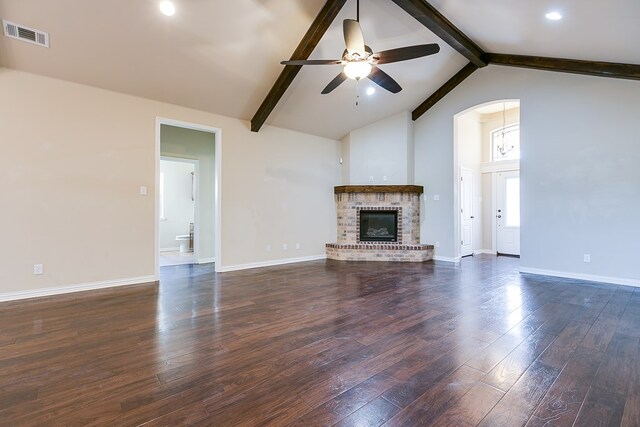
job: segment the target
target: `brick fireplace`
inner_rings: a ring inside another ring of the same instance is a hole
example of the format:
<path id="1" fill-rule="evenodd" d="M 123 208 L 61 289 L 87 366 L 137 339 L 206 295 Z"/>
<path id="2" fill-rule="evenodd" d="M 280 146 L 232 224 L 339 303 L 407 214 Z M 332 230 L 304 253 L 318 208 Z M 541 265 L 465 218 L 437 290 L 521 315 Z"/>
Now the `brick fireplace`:
<path id="1" fill-rule="evenodd" d="M 325 244 L 328 259 L 362 261 L 396 261 L 419 262 L 433 259 L 433 246 L 420 244 L 420 195 L 423 191 L 423 187 L 410 185 L 400 186 L 339 186 L 334 188 L 337 211 L 338 242 Z"/>

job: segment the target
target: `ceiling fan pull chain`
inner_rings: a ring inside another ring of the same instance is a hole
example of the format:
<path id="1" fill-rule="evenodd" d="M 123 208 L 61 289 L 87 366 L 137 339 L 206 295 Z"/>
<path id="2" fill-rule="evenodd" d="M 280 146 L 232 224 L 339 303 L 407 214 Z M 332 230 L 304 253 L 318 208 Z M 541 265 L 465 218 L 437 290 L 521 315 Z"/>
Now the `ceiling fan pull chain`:
<path id="1" fill-rule="evenodd" d="M 358 106 L 359 106 L 359 79 L 357 79 L 356 82 L 356 100 L 355 105 Z"/>

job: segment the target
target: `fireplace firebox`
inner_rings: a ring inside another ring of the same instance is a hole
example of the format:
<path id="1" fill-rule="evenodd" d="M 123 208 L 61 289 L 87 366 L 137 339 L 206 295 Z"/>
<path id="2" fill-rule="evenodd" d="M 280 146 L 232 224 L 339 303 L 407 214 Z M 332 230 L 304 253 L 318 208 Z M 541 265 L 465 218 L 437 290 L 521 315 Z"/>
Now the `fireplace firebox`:
<path id="1" fill-rule="evenodd" d="M 359 240 L 362 242 L 398 242 L 398 210 L 359 210 Z"/>

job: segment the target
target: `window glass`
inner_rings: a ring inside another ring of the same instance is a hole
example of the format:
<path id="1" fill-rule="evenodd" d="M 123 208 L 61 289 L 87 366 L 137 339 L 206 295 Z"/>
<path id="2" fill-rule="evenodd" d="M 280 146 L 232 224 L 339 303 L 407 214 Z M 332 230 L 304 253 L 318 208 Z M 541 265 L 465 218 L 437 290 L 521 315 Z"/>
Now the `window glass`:
<path id="1" fill-rule="evenodd" d="M 520 227 L 520 178 L 518 177 L 505 178 L 506 204 L 506 227 Z"/>

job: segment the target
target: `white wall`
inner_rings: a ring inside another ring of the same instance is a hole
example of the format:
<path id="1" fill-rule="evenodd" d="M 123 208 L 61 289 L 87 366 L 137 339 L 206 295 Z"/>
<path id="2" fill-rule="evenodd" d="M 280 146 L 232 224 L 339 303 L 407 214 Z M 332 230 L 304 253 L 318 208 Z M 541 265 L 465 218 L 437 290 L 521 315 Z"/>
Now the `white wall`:
<path id="1" fill-rule="evenodd" d="M 164 217 L 160 219 L 160 250 L 176 250 L 180 243 L 176 241 L 176 236 L 189 234 L 189 224 L 194 223 L 195 211 L 195 203 L 192 199 L 192 177 L 191 173 L 195 171 L 195 164 L 177 161 L 160 160 L 160 170 L 164 178 Z"/>
<path id="2" fill-rule="evenodd" d="M 425 183 L 428 190 L 421 236 L 424 242 L 441 241 L 440 254 L 452 256 L 454 252 L 453 237 L 453 115 L 474 106 L 498 99 L 520 99 L 522 155 L 520 164 L 522 197 L 521 266 L 524 270 L 554 272 L 583 277 L 601 277 L 622 283 L 640 284 L 640 264 L 636 261 L 640 248 L 640 227 L 637 220 L 640 204 L 640 95 L 639 82 L 496 66 L 489 66 L 477 71 L 418 120 L 415 124 L 416 156 L 416 181 Z M 584 253 L 591 253 L 592 263 L 583 262 Z M 433 201 L 430 195 L 440 193 L 440 202 Z"/>
<path id="3" fill-rule="evenodd" d="M 161 125 L 161 155 L 165 156 L 199 160 L 198 205 L 198 224 L 196 228 L 195 244 L 197 249 L 198 262 L 211 261 L 215 256 L 215 134 L 207 132 L 165 125 Z"/>
<path id="4" fill-rule="evenodd" d="M 413 136 L 413 123 L 409 112 L 403 112 L 367 126 L 353 131 L 343 139 L 343 168 L 344 172 L 343 183 L 354 185 L 401 185 L 414 183 Z M 344 181 L 348 174 L 348 183 Z M 369 178 L 373 176 L 373 183 Z"/>
<path id="5" fill-rule="evenodd" d="M 340 182 L 340 145 L 338 141 L 267 126 L 258 133 L 249 132 L 249 122 L 7 69 L 0 69 L 0 146 L 0 193 L 3 199 L 0 220 L 6 245 L 0 245 L 0 299 L 51 288 L 108 282 L 153 279 L 155 259 L 155 162 L 156 118 L 163 117 L 222 129 L 221 193 L 222 197 L 222 268 L 257 263 L 324 255 L 324 243 L 336 240 L 336 219 L 332 187 Z M 35 263 L 44 263 L 44 275 L 36 276 L 31 273 Z M 149 196 L 138 195 L 140 185 L 148 186 Z M 301 250 L 293 250 L 293 242 L 301 242 Z M 290 243 L 288 252 L 281 249 L 284 242 Z M 266 244 L 273 244 L 273 252 L 265 251 Z"/>

